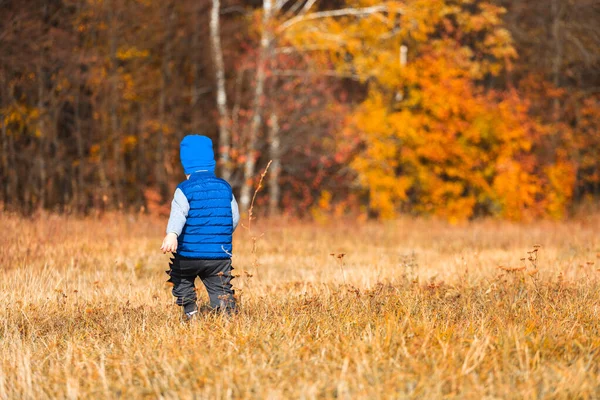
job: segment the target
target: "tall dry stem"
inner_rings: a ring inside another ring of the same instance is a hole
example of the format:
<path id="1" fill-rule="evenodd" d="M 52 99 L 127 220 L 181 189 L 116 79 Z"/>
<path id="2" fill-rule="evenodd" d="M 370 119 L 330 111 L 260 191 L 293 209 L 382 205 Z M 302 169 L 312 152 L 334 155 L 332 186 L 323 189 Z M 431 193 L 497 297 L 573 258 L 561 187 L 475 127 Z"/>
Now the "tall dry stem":
<path id="1" fill-rule="evenodd" d="M 248 232 L 250 236 L 252 244 L 251 252 L 252 256 L 252 267 L 254 274 L 256 274 L 259 266 L 257 250 L 257 242 L 260 237 L 262 237 L 263 233 L 259 235 L 255 234 L 252 228 L 252 222 L 254 218 L 254 206 L 257 195 L 263 186 L 263 181 L 273 160 L 270 160 L 261 175 L 257 186 L 254 192 L 250 205 L 248 212 L 248 220 L 247 225 L 242 225 Z"/>

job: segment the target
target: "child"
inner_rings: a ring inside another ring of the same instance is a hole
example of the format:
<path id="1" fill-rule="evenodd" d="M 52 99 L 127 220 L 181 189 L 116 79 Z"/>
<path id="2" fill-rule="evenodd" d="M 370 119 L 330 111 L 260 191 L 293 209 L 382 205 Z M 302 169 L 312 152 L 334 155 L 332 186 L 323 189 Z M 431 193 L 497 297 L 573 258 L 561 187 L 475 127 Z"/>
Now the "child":
<path id="1" fill-rule="evenodd" d="M 194 281 L 198 275 L 208 291 L 211 308 L 229 313 L 237 311 L 231 281 L 231 273 L 232 235 L 239 221 L 238 206 L 229 183 L 215 176 L 215 162 L 211 139 L 205 136 L 195 135 L 185 136 L 180 145 L 180 158 L 187 180 L 179 184 L 175 192 L 165 236 L 161 249 L 163 253 L 172 252 L 174 256 L 171 260 L 171 270 L 167 271 L 174 286 L 172 292 L 177 299 L 176 303 L 182 307 L 186 317 L 190 320 L 198 311 Z"/>

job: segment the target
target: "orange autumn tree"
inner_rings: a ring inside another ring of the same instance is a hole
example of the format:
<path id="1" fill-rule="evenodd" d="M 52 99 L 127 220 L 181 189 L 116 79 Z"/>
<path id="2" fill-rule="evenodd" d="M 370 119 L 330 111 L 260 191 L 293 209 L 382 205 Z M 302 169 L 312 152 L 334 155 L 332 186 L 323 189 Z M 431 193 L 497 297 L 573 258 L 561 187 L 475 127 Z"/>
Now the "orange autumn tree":
<path id="1" fill-rule="evenodd" d="M 461 220 L 477 215 L 496 215 L 516 220 L 544 213 L 546 205 L 551 204 L 553 214 L 564 209 L 570 197 L 570 191 L 556 184 L 556 177 L 567 181 L 573 169 L 561 164 L 542 166 L 532 154 L 537 139 L 545 128 L 528 117 L 528 104 L 515 92 L 500 93 L 485 89 L 485 85 L 504 70 L 516 56 L 509 33 L 502 26 L 502 9 L 484 1 L 466 0 L 409 0 L 402 2 L 363 1 L 347 1 L 346 13 L 320 12 L 289 28 L 286 33 L 290 41 L 300 48 L 320 49 L 328 53 L 339 75 L 351 76 L 367 85 L 368 91 L 365 99 L 352 115 L 350 135 L 360 135 L 363 147 L 352 163 L 359 184 L 365 194 L 370 212 L 385 218 L 392 217 L 398 211 L 433 214 L 453 220 Z"/>

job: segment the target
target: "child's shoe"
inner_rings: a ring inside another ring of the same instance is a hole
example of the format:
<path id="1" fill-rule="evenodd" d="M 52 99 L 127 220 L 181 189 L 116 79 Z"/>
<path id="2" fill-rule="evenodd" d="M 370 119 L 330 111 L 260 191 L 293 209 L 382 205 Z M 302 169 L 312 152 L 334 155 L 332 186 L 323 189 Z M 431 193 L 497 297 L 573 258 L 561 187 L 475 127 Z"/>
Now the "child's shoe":
<path id="1" fill-rule="evenodd" d="M 184 313 L 184 321 L 188 322 L 193 320 L 196 319 L 197 313 L 198 315 L 198 310 L 194 310 L 194 311 Z"/>
<path id="2" fill-rule="evenodd" d="M 192 320 L 196 318 L 196 316 L 198 313 L 198 308 L 196 302 L 192 302 L 192 303 L 185 304 L 183 308 L 183 320 L 187 322 Z"/>

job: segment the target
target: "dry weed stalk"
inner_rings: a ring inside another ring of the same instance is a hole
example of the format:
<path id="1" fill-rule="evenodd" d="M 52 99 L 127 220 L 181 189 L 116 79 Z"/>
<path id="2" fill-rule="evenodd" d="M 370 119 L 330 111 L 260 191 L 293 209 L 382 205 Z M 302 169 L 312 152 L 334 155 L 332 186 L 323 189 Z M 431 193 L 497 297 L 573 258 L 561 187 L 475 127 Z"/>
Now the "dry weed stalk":
<path id="1" fill-rule="evenodd" d="M 257 236 L 254 232 L 252 228 L 252 221 L 255 219 L 254 214 L 254 206 L 257 194 L 261 190 L 263 181 L 273 160 L 270 160 L 263 171 L 261 175 L 257 186 L 254 192 L 250 206 L 248 212 L 248 220 L 247 225 L 241 224 L 248 232 L 250 236 L 252 244 L 251 252 L 252 258 L 252 264 L 251 264 L 254 274 L 257 274 L 259 265 L 258 258 L 257 249 L 257 245 L 258 239 L 264 235 L 264 232 Z M 245 272 L 245 276 L 248 277 L 254 276 L 246 271 Z"/>
<path id="2" fill-rule="evenodd" d="M 343 279 L 343 282 L 345 286 L 346 284 L 346 278 L 344 266 L 344 258 L 346 254 L 344 253 L 337 253 L 339 254 L 334 253 L 330 253 L 330 256 L 334 257 L 334 259 L 337 259 L 340 270 L 340 273 Z"/>

